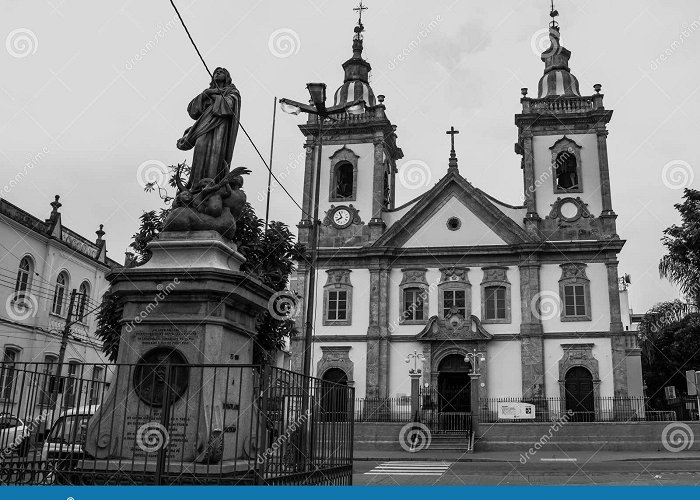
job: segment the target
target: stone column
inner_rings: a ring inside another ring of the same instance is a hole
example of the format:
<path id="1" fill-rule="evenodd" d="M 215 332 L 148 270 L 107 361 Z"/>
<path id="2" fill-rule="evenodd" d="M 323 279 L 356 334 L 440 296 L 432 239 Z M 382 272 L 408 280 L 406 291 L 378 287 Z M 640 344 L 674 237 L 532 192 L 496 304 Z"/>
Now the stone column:
<path id="1" fill-rule="evenodd" d="M 532 132 L 522 132 L 523 146 L 523 164 L 524 186 L 524 199 L 527 210 L 525 220 L 526 229 L 531 235 L 536 235 L 540 218 L 536 206 L 536 191 L 537 189 L 535 175 L 535 163 L 533 147 L 533 137 Z"/>
<path id="2" fill-rule="evenodd" d="M 369 324 L 367 334 L 366 380 L 366 398 L 377 398 L 381 396 L 382 391 L 380 381 L 380 366 L 382 362 L 382 348 L 380 340 L 379 314 L 380 308 L 379 302 L 381 283 L 380 270 L 378 266 L 370 268 L 369 307 Z"/>
<path id="3" fill-rule="evenodd" d="M 385 398 L 390 397 L 390 338 L 388 328 L 388 300 L 389 278 L 389 271 L 386 267 L 381 267 L 379 273 L 377 301 L 378 305 L 377 319 L 378 327 L 378 332 L 380 339 L 379 378 L 379 393 L 380 397 Z"/>
<path id="4" fill-rule="evenodd" d="M 607 138 L 608 132 L 602 124 L 596 131 L 597 135 L 598 158 L 599 162 L 600 177 L 602 204 L 601 220 L 602 220 L 604 234 L 610 236 L 616 236 L 616 220 L 617 216 L 612 208 L 607 149 Z"/>
<path id="5" fill-rule="evenodd" d="M 384 194 L 384 159 L 385 155 L 384 150 L 384 138 L 382 132 L 377 132 L 373 141 L 374 147 L 373 170 L 373 185 L 372 208 L 371 218 L 368 224 L 370 231 L 370 237 L 372 241 L 378 239 L 382 234 L 386 226 L 382 218 L 382 214 Z"/>
<path id="6" fill-rule="evenodd" d="M 529 259 L 519 265 L 520 273 L 521 313 L 522 318 L 521 327 L 521 349 L 522 393 L 523 399 L 534 398 L 543 398 L 545 393 L 544 382 L 545 369 L 544 364 L 544 340 L 541 320 L 536 313 L 537 309 L 537 298 L 540 291 L 539 264 Z"/>

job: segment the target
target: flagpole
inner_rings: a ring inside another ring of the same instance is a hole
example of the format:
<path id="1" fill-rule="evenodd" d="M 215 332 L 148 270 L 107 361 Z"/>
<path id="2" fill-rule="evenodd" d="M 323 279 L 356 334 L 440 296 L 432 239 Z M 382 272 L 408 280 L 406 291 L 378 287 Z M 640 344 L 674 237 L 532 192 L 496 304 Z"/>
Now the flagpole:
<path id="1" fill-rule="evenodd" d="M 274 142 L 275 128 L 276 119 L 277 99 L 275 95 L 273 103 L 273 115 L 271 136 L 270 149 L 269 169 L 268 173 L 267 192 L 266 206 L 265 217 L 265 231 L 267 230 L 269 221 L 270 198 L 271 190 L 272 171 L 273 161 Z"/>

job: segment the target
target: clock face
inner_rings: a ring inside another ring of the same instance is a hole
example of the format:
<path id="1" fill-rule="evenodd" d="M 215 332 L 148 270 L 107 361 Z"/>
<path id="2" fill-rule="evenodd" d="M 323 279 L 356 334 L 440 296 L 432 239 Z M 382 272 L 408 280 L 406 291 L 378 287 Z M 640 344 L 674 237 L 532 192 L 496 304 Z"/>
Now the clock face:
<path id="1" fill-rule="evenodd" d="M 332 216 L 332 221 L 334 225 L 338 228 L 344 228 L 350 225 L 352 219 L 350 211 L 344 207 L 338 207 L 334 212 Z"/>

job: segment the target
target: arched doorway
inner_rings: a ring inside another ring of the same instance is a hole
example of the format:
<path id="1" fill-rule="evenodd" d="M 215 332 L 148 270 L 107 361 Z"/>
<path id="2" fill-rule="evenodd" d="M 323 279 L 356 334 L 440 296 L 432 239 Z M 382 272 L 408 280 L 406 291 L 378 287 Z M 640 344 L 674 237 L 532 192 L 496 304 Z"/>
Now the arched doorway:
<path id="1" fill-rule="evenodd" d="M 593 380 L 591 372 L 587 369 L 579 365 L 568 370 L 565 376 L 565 397 L 566 411 L 574 411 L 571 421 L 595 421 L 595 402 Z"/>
<path id="2" fill-rule="evenodd" d="M 348 376 L 341 368 L 329 368 L 322 374 L 320 408 L 322 415 L 322 419 L 326 421 L 332 421 L 345 420 L 347 416 L 348 403 L 347 396 Z"/>
<path id="3" fill-rule="evenodd" d="M 443 413 L 448 412 L 468 412 L 471 410 L 470 392 L 470 382 L 469 373 L 471 370 L 471 365 L 464 361 L 464 356 L 459 354 L 450 354 L 441 360 L 438 366 L 438 410 Z"/>

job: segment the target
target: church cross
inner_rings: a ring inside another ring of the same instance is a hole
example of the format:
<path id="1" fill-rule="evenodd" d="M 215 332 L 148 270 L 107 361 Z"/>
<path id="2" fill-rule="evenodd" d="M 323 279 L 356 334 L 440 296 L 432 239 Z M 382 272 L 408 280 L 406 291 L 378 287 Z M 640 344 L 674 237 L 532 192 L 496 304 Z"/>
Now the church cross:
<path id="1" fill-rule="evenodd" d="M 458 167 L 454 143 L 454 136 L 460 132 L 453 127 L 455 126 L 451 126 L 450 130 L 446 131 L 446 134 L 451 136 L 451 147 L 449 163 L 449 169 L 447 170 L 453 169 L 455 172 Z"/>
<path id="2" fill-rule="evenodd" d="M 450 130 L 446 131 L 446 135 L 447 134 L 451 136 L 451 153 L 455 153 L 454 142 L 454 138 L 455 134 L 457 134 L 460 132 L 457 130 L 455 130 L 454 126 L 451 126 Z"/>
<path id="3" fill-rule="evenodd" d="M 360 2 L 358 6 L 352 9 L 357 12 L 358 12 L 359 16 L 358 25 L 362 25 L 361 19 L 363 11 L 368 9 L 367 7 L 363 5 L 362 0 L 360 0 Z"/>

